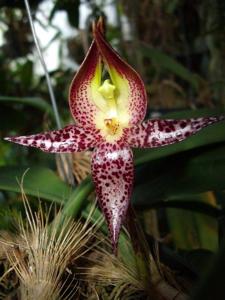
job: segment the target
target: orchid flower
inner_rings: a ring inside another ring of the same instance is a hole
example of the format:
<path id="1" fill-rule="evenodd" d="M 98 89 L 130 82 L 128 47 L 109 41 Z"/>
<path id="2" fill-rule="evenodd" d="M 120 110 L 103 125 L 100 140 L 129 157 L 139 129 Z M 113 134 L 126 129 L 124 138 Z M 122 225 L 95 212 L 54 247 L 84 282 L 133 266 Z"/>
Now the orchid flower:
<path id="1" fill-rule="evenodd" d="M 58 153 L 70 153 L 94 148 L 92 155 L 92 175 L 96 190 L 97 199 L 107 222 L 113 248 L 116 253 L 120 230 L 126 215 L 134 179 L 134 171 L 132 147 L 149 148 L 164 146 L 179 142 L 196 133 L 204 127 L 224 119 L 224 117 L 207 117 L 191 119 L 174 120 L 170 119 L 162 120 L 158 119 L 143 121 L 146 113 L 147 97 L 143 81 L 133 68 L 123 61 L 117 52 L 105 41 L 102 18 L 93 25 L 93 40 L 89 50 L 79 70 L 72 81 L 69 93 L 69 104 L 71 113 L 77 125 L 69 125 L 62 129 L 33 135 L 6 138 L 6 140 L 27 146 L 39 148 L 45 152 Z"/>

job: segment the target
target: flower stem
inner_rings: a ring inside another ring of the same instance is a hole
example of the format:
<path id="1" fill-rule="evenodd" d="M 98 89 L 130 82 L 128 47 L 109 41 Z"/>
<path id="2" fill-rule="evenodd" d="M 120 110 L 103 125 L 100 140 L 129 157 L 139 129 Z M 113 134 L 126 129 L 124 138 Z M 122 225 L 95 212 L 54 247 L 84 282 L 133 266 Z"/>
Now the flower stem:
<path id="1" fill-rule="evenodd" d="M 150 253 L 148 245 L 144 234 L 140 225 L 136 214 L 133 208 L 130 203 L 128 210 L 126 224 L 131 240 L 136 260 L 137 269 L 139 273 L 140 278 L 142 279 L 145 284 L 147 290 L 149 289 L 151 280 L 150 279 L 151 275 L 150 268 Z"/>

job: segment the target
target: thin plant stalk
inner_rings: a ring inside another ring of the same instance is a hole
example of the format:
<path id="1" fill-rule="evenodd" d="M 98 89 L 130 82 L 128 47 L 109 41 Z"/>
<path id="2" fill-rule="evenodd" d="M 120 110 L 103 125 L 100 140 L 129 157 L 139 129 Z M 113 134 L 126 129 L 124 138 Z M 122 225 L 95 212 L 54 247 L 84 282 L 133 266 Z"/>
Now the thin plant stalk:
<path id="1" fill-rule="evenodd" d="M 47 68 L 42 52 L 38 39 L 33 21 L 31 12 L 29 2 L 28 0 L 24 0 L 25 5 L 27 12 L 30 25 L 32 33 L 37 51 L 39 59 L 44 70 L 46 80 L 48 88 L 51 101 L 55 117 L 55 119 L 58 129 L 62 128 L 61 127 L 61 123 L 60 119 L 57 105 L 55 96 L 53 90 L 49 74 Z"/>
<path id="2" fill-rule="evenodd" d="M 35 28 L 32 16 L 30 7 L 29 2 L 28 0 L 24 0 L 25 5 L 30 25 L 34 41 L 37 51 L 39 59 L 43 68 L 49 93 L 54 114 L 57 127 L 58 129 L 62 128 L 60 119 L 57 105 L 56 100 L 52 86 L 51 80 L 48 71 L 38 39 Z M 58 155 L 60 163 L 60 167 L 62 171 L 63 175 L 63 178 L 72 184 L 74 183 L 74 179 L 72 171 L 72 164 L 68 154 L 67 155 L 63 154 L 59 154 L 61 155 Z"/>
<path id="3" fill-rule="evenodd" d="M 135 256 L 137 268 L 139 272 L 140 277 L 143 281 L 146 287 L 146 289 L 150 288 L 150 276 L 151 278 L 150 265 L 151 261 L 150 260 L 150 253 L 148 245 L 141 227 L 139 223 L 135 212 L 132 206 L 133 205 L 129 205 L 126 222 L 126 226 L 128 231 L 130 235 L 131 241 L 133 248 Z"/>

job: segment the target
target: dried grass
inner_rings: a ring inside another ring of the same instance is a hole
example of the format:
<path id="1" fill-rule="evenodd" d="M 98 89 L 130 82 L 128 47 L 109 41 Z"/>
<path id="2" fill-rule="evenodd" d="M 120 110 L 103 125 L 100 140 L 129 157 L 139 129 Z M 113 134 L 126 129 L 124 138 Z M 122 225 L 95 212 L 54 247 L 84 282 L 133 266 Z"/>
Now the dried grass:
<path id="1" fill-rule="evenodd" d="M 97 247 L 88 257 L 89 265 L 86 269 L 82 268 L 81 272 L 84 276 L 84 280 L 88 282 L 93 285 L 93 292 L 95 289 L 95 293 L 100 288 L 102 294 L 102 288 L 111 287 L 110 295 L 108 295 L 108 299 L 139 299 L 138 296 L 142 296 L 146 295 L 146 292 L 144 284 L 140 279 L 135 265 L 125 265 L 121 258 L 114 256 L 110 251 L 109 241 L 105 240 L 101 247 Z"/>
<path id="2" fill-rule="evenodd" d="M 123 261 L 122 257 L 115 257 L 110 251 L 109 241 L 105 240 L 101 247 L 97 247 L 88 257 L 89 263 L 86 269 L 83 268 L 81 272 L 88 283 L 93 285 L 93 293 L 100 290 L 100 295 L 111 287 L 110 291 L 107 295 L 107 299 L 112 300 L 121 299 L 125 300 L 140 299 L 169 300 L 175 299 L 178 300 L 185 300 L 187 297 L 176 284 L 176 281 L 173 273 L 162 265 L 159 260 L 156 263 L 151 256 L 151 258 L 149 267 L 151 271 L 151 274 L 148 280 L 149 281 L 148 288 L 142 279 L 137 268 L 136 264 L 130 261 L 128 265 Z M 171 280 L 167 280 L 169 276 Z"/>
<path id="3" fill-rule="evenodd" d="M 94 243 L 89 243 L 95 234 L 97 228 L 96 224 L 90 226 L 90 218 L 83 224 L 82 222 L 69 219 L 63 218 L 60 212 L 55 214 L 54 220 L 50 223 L 50 210 L 46 215 L 40 206 L 38 213 L 33 213 L 25 194 L 22 192 L 26 215 L 26 224 L 20 216 L 18 219 L 18 234 L 14 235 L 7 233 L 2 233 L 0 240 L 4 255 L 9 262 L 11 267 L 4 275 L 5 278 L 9 272 L 14 271 L 19 279 L 20 283 L 20 293 L 19 298 L 25 300 L 30 300 L 37 299 L 41 300 L 60 299 L 69 299 L 76 294 L 78 287 L 78 282 L 75 278 L 75 274 L 72 273 L 73 281 L 70 274 L 70 280 L 62 280 L 62 276 L 66 277 L 65 274 L 67 273 L 69 264 L 74 263 L 94 246 Z"/>

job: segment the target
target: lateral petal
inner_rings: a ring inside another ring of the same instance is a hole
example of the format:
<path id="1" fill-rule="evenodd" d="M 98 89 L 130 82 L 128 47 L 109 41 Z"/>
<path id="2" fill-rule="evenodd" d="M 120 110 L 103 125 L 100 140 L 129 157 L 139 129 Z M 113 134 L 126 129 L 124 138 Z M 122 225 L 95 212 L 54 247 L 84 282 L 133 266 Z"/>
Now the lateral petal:
<path id="1" fill-rule="evenodd" d="M 150 120 L 143 122 L 143 123 L 128 130 L 128 142 L 131 147 L 151 148 L 163 146 L 179 142 L 183 140 L 196 133 L 205 127 L 211 124 L 224 120 L 224 116 L 220 116 L 218 117 L 205 117 L 193 119 L 174 120 L 170 119 L 164 120 Z"/>
<path id="2" fill-rule="evenodd" d="M 145 88 L 142 80 L 137 72 L 123 60 L 119 55 L 110 45 L 105 39 L 102 32 L 101 19 L 98 23 L 94 28 L 93 33 L 96 44 L 106 66 L 110 76 L 113 83 L 116 87 L 117 103 L 118 110 L 122 115 L 128 112 L 129 116 L 129 124 L 136 124 L 140 122 L 144 119 L 146 113 L 147 101 L 147 97 Z"/>
<path id="3" fill-rule="evenodd" d="M 92 174 L 96 189 L 97 198 L 106 220 L 111 237 L 111 241 L 114 253 L 116 254 L 119 235 L 120 230 L 126 214 L 132 190 L 134 173 L 133 166 L 133 155 L 131 150 L 127 145 L 116 143 L 103 143 L 93 152 L 92 161 Z"/>
<path id="4" fill-rule="evenodd" d="M 31 135 L 26 136 L 10 137 L 5 138 L 5 140 L 27 146 L 38 148 L 45 152 L 56 153 L 68 153 L 82 151 L 95 147 L 98 142 L 100 142 L 101 138 L 99 134 L 98 130 L 93 131 L 92 129 L 84 129 L 74 125 L 69 125 L 62 129 L 48 132 Z"/>

